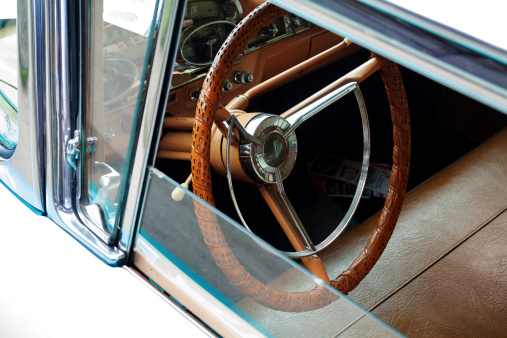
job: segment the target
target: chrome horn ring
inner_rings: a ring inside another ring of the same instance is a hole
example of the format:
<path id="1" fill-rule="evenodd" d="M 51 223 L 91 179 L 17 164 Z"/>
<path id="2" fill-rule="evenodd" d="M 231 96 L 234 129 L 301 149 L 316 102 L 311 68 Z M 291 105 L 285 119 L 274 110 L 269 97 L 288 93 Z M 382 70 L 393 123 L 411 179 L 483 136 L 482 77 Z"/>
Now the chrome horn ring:
<path id="1" fill-rule="evenodd" d="M 291 258 L 298 259 L 313 255 L 323 250 L 341 235 L 350 222 L 357 208 L 365 186 L 368 172 L 370 152 L 370 136 L 368 116 L 363 96 L 356 81 L 343 86 L 315 101 L 286 119 L 276 116 L 263 114 L 251 120 L 244 129 L 233 114 L 229 119 L 229 130 L 227 134 L 226 155 L 226 165 L 227 179 L 234 206 L 244 226 L 251 231 L 243 217 L 236 200 L 232 183 L 232 177 L 230 167 L 230 155 L 231 141 L 234 128 L 238 128 L 238 140 L 240 144 L 240 157 L 245 170 L 254 181 L 277 185 L 279 194 L 284 203 L 291 214 L 295 227 L 305 239 L 306 250 L 295 252 L 280 251 Z M 313 245 L 295 212 L 292 208 L 285 194 L 282 182 L 290 173 L 294 166 L 297 154 L 297 143 L 295 131 L 298 126 L 352 91 L 354 93 L 359 107 L 361 117 L 363 133 L 363 156 L 360 176 L 357 185 L 351 204 L 344 217 L 335 229 L 327 238 L 317 245 Z M 284 140 L 283 148 L 278 148 L 282 140 Z"/>

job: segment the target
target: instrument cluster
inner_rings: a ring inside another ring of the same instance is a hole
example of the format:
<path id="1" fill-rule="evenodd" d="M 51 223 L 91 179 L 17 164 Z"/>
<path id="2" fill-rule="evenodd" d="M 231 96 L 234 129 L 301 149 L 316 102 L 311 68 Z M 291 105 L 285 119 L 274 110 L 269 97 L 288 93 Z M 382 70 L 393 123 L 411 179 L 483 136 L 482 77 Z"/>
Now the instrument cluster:
<path id="1" fill-rule="evenodd" d="M 176 88 L 204 76 L 213 61 L 216 54 L 230 33 L 244 16 L 242 4 L 237 0 L 189 0 L 187 5 L 180 38 L 179 48 L 173 75 L 172 87 Z M 311 24 L 304 20 L 291 14 L 287 14 L 283 17 L 276 19 L 267 26 L 262 28 L 259 34 L 250 41 L 242 56 L 266 45 L 310 28 Z"/>

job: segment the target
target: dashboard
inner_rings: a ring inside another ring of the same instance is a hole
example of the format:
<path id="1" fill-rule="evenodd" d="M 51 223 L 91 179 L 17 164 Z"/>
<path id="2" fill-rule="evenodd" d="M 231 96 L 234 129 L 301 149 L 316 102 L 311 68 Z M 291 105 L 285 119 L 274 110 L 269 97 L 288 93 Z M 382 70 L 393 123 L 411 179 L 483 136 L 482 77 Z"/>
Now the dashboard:
<path id="1" fill-rule="evenodd" d="M 241 2 L 237 0 L 199 0 L 188 2 L 182 28 L 178 53 L 174 69 L 172 83 L 174 89 L 204 76 L 221 46 L 240 20 L 246 15 Z M 260 33 L 248 42 L 247 48 L 236 62 L 240 62 L 244 56 L 267 45 L 309 29 L 312 25 L 308 22 L 292 14 L 288 14 L 283 17 L 278 18 L 262 29 Z M 225 91 L 230 90 L 232 83 L 247 83 L 252 82 L 252 73 L 236 73 L 224 86 Z M 198 93 L 194 91 L 193 95 L 198 97 Z"/>
<path id="2" fill-rule="evenodd" d="M 178 51 L 173 69 L 171 88 L 167 102 L 162 135 L 157 154 L 159 159 L 180 160 L 190 160 L 191 133 L 197 101 L 199 97 L 202 83 L 216 54 L 234 27 L 258 5 L 264 1 L 257 0 L 251 1 L 241 0 L 199 0 L 187 2 L 187 4 L 178 47 Z M 233 63 L 230 73 L 223 86 L 221 99 L 224 106 L 236 96 L 243 94 L 252 88 L 290 68 L 295 66 L 341 42 L 343 38 L 329 32 L 291 13 L 287 13 L 271 22 L 260 30 L 258 34 L 248 41 L 245 49 Z M 321 62 L 302 71 L 269 89 L 271 90 L 285 83 L 356 52 L 359 49 L 353 46 L 344 53 L 332 55 Z"/>
<path id="3" fill-rule="evenodd" d="M 180 117 L 193 118 L 195 111 L 195 105 L 200 93 L 202 82 L 219 48 L 236 25 L 256 7 L 264 1 L 261 0 L 190 0 L 187 4 L 179 42 L 177 55 L 173 70 L 170 94 L 166 107 L 166 118 Z M 224 105 L 236 96 L 244 93 L 253 87 L 274 76 L 341 42 L 342 38 L 323 29 L 295 15 L 287 13 L 261 29 L 259 33 L 248 42 L 246 48 L 234 62 L 231 72 L 222 89 L 222 100 Z M 298 75 L 302 75 L 337 60 L 331 57 L 327 63 L 323 63 Z M 164 124 L 165 128 L 171 129 L 172 125 Z M 351 53 L 358 50 L 350 49 Z"/>

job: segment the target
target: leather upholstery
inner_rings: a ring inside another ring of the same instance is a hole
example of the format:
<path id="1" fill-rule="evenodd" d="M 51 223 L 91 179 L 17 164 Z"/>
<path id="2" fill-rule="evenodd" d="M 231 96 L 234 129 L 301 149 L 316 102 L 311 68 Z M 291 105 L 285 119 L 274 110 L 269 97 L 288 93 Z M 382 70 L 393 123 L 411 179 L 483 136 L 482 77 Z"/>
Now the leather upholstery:
<path id="1" fill-rule="evenodd" d="M 397 227 L 381 259 L 370 273 L 349 296 L 367 310 L 438 258 L 450 248 L 507 205 L 507 129 L 505 129 L 441 172 L 407 194 Z M 308 324 L 315 320 L 318 324 L 319 335 L 333 334 L 340 330 L 344 322 L 349 322 L 351 316 L 336 302 L 318 313 L 309 313 L 302 324 L 296 314 L 286 314 L 286 320 L 281 321 L 279 315 L 275 316 L 264 308 L 245 298 L 238 306 L 275 332 L 285 335 L 292 331 L 294 336 L 312 336 L 316 327 Z M 329 273 L 334 274 L 346 268 L 349 261 L 361 251 L 365 241 L 376 226 L 378 213 L 340 238 L 320 255 Z M 430 304 L 402 303 L 401 299 L 408 301 L 412 296 L 415 300 L 425 298 L 424 292 L 415 296 L 407 295 L 392 299 L 401 300 L 379 306 L 374 314 L 389 321 L 394 328 L 398 328 L 397 323 L 403 312 L 407 312 L 400 330 L 404 331 L 411 319 L 404 306 L 425 306 L 427 313 L 419 312 L 418 323 L 424 326 L 421 319 L 433 312 L 446 312 L 444 306 L 432 309 Z M 458 302 L 469 299 L 468 308 L 474 307 L 474 321 L 482 316 L 499 327 L 499 323 L 507 319 L 505 292 L 495 295 L 497 321 L 491 321 L 491 307 L 483 307 L 480 303 L 484 288 L 463 288 L 471 292 L 468 296 L 458 295 L 447 305 L 449 309 L 461 306 Z M 507 245 L 495 245 L 495 249 L 503 252 L 491 260 L 503 265 L 503 273 L 500 268 L 491 269 L 491 265 L 482 268 L 476 267 L 474 277 L 466 277 L 466 271 L 459 276 L 460 285 L 441 290 L 452 294 L 469 283 L 487 279 L 486 285 L 507 283 L 505 272 Z M 308 289 L 309 283 L 292 270 L 269 283 L 271 287 L 283 288 L 289 286 L 295 290 Z M 472 324 L 455 319 L 451 325 L 474 329 Z M 461 260 L 466 265 L 471 256 L 458 254 L 454 259 Z M 407 334 L 415 334 L 415 327 L 419 325 L 414 321 Z M 382 312 L 382 306 L 387 310 L 385 318 Z M 484 246 L 485 254 L 492 247 Z M 411 290 L 418 291 L 415 285 Z M 439 322 L 443 326 L 450 324 Z M 486 296 L 490 300 L 493 295 Z M 428 320 L 428 325 L 434 325 Z"/>
<path id="2" fill-rule="evenodd" d="M 417 337 L 424 336 L 505 337 L 507 333 L 507 212 L 503 212 L 500 216 L 461 245 L 373 311 L 378 317 L 394 327 L 404 335 Z"/>
<path id="3" fill-rule="evenodd" d="M 367 309 L 377 302 L 441 255 L 466 235 L 475 229 L 484 221 L 502 209 L 507 203 L 507 130 L 504 130 L 491 139 L 412 191 L 407 196 L 403 210 L 400 215 L 398 227 L 380 262 L 351 295 L 351 298 Z M 350 257 L 355 255 L 353 251 L 372 229 L 378 215 L 374 215 L 358 227 L 338 240 L 335 244 L 321 255 L 328 271 L 337 270 Z"/>

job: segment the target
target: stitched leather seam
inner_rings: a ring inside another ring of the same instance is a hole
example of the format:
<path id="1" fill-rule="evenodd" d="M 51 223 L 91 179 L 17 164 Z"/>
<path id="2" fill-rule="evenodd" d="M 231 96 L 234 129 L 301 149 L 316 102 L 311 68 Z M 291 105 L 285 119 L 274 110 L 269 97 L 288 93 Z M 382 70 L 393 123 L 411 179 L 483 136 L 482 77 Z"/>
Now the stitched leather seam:
<path id="1" fill-rule="evenodd" d="M 217 110 L 212 104 L 206 96 L 205 95 L 202 99 L 207 106 L 208 106 L 208 109 L 210 109 L 209 115 L 210 119 L 210 122 L 202 121 L 204 120 L 200 119 L 208 128 L 211 128 L 213 118 Z"/>
<path id="2" fill-rule="evenodd" d="M 391 89 L 386 87 L 386 91 L 390 93 L 405 95 L 405 92 L 403 91 Z M 396 76 L 398 75 L 390 74 L 389 78 L 390 77 Z"/>
<path id="3" fill-rule="evenodd" d="M 407 152 L 407 151 L 400 147 L 396 144 L 394 144 L 394 146 L 397 150 L 406 155 L 410 157 L 410 153 Z"/>
<path id="4" fill-rule="evenodd" d="M 402 129 L 395 124 L 393 124 L 393 128 L 397 130 L 401 133 L 406 134 L 404 135 L 410 136 L 410 133 Z"/>
<path id="5" fill-rule="evenodd" d="M 384 204 L 383 211 L 385 211 L 388 216 L 395 222 L 397 222 L 397 218 L 394 218 L 390 213 L 386 206 Z M 381 233 L 380 234 L 380 230 L 377 229 L 379 233 L 380 235 Z M 382 237 L 383 239 L 383 236 Z"/>
<path id="6" fill-rule="evenodd" d="M 195 119 L 196 121 L 209 129 L 210 127 L 211 126 L 207 124 L 205 120 L 204 120 L 200 117 L 196 116 Z"/>
<path id="7" fill-rule="evenodd" d="M 392 186 L 389 187 L 389 188 L 398 195 L 401 199 L 403 202 L 404 198 L 403 195 L 396 189 Z"/>
<path id="8" fill-rule="evenodd" d="M 393 163 L 393 168 L 394 168 L 399 172 L 403 174 L 404 174 L 405 177 L 408 177 L 408 173 L 407 173 L 399 168 L 396 164 Z"/>

